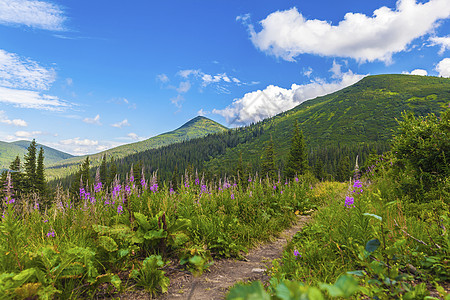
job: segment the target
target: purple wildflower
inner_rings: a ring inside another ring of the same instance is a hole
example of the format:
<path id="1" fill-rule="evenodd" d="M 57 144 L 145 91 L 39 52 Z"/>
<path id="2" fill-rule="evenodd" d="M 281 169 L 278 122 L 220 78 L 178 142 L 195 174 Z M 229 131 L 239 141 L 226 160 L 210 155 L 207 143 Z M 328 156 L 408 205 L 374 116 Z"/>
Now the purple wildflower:
<path id="1" fill-rule="evenodd" d="M 47 237 L 55 237 L 55 232 L 53 231 L 51 231 L 47 233 Z"/>
<path id="2" fill-rule="evenodd" d="M 122 204 L 121 206 L 120 204 L 117 208 L 117 212 L 118 214 L 122 214 L 123 210 Z"/>
<path id="3" fill-rule="evenodd" d="M 94 187 L 94 192 L 97 193 L 101 191 L 102 187 L 102 183 L 100 182 L 98 182 Z"/>
<path id="4" fill-rule="evenodd" d="M 298 182 L 299 182 L 299 178 L 297 177 L 295 177 L 295 181 Z"/>
<path id="5" fill-rule="evenodd" d="M 175 192 L 173 188 L 170 188 L 169 192 L 170 194 L 174 194 Z"/>
<path id="6" fill-rule="evenodd" d="M 354 207 L 354 198 L 349 196 L 348 195 L 345 199 L 345 205 L 347 208 Z"/>
<path id="7" fill-rule="evenodd" d="M 293 253 L 296 258 L 297 259 L 303 256 L 299 253 L 299 251 L 298 250 L 294 250 L 294 252 Z"/>
<path id="8" fill-rule="evenodd" d="M 235 200 L 233 199 L 235 199 L 234 194 L 231 194 L 231 199 Z"/>
<path id="9" fill-rule="evenodd" d="M 150 188 L 150 190 L 154 193 L 156 193 L 158 189 L 158 184 L 154 183 L 156 184 L 153 184 Z"/>

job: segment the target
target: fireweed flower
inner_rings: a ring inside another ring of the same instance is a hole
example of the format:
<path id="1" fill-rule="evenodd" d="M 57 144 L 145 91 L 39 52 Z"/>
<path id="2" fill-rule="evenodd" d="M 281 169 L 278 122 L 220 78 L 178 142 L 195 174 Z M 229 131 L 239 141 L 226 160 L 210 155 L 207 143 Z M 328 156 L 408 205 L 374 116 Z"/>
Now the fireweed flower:
<path id="1" fill-rule="evenodd" d="M 233 199 L 235 199 L 234 194 L 231 194 L 231 199 L 235 200 Z"/>
<path id="2" fill-rule="evenodd" d="M 354 207 L 354 198 L 349 196 L 348 195 L 345 199 L 345 206 L 348 208 Z"/>
<path id="3" fill-rule="evenodd" d="M 274 185 L 273 188 L 275 191 L 277 187 Z"/>
<path id="4" fill-rule="evenodd" d="M 298 182 L 299 182 L 299 178 L 297 177 L 295 177 L 295 181 Z"/>
<path id="5" fill-rule="evenodd" d="M 101 191 L 102 187 L 102 183 L 100 182 L 98 182 L 94 187 L 94 192 L 97 193 Z"/>
<path id="6" fill-rule="evenodd" d="M 195 185 L 199 185 L 200 183 L 198 176 L 195 180 Z"/>
<path id="7" fill-rule="evenodd" d="M 357 179 L 354 183 L 353 187 L 356 188 L 353 191 L 353 193 L 355 193 L 359 194 L 363 192 L 362 185 L 362 183 L 358 180 Z"/>
<path id="8" fill-rule="evenodd" d="M 55 237 L 55 232 L 53 231 L 51 231 L 47 233 L 47 237 Z"/>
<path id="9" fill-rule="evenodd" d="M 303 256 L 299 253 L 299 251 L 298 250 L 294 250 L 294 252 L 293 253 L 296 258 L 297 259 Z"/>
<path id="10" fill-rule="evenodd" d="M 153 184 L 150 188 L 150 190 L 154 193 L 156 193 L 158 189 L 158 184 Z"/>
<path id="11" fill-rule="evenodd" d="M 117 208 L 117 212 L 118 214 L 122 214 L 123 210 L 122 204 L 121 206 L 120 204 Z"/>
<path id="12" fill-rule="evenodd" d="M 170 188 L 169 193 L 171 194 L 175 193 L 174 189 L 172 188 Z"/>

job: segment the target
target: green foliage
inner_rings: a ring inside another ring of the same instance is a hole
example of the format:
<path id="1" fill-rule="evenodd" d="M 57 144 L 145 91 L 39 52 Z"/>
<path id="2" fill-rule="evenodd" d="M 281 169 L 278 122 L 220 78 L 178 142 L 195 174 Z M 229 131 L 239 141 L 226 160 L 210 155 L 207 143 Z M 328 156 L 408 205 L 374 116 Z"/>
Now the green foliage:
<path id="1" fill-rule="evenodd" d="M 142 286 L 147 291 L 153 295 L 155 295 L 160 292 L 163 293 L 167 292 L 170 282 L 168 277 L 164 276 L 165 272 L 160 269 L 166 264 L 159 255 L 153 255 L 148 257 L 143 261 L 142 266 L 139 270 L 133 270 L 130 277 L 136 280 L 138 286 Z"/>
<path id="2" fill-rule="evenodd" d="M 275 178 L 277 169 L 276 170 L 275 163 L 274 144 L 272 138 L 266 143 L 263 154 L 261 158 L 262 163 L 261 164 L 262 166 L 261 171 L 262 177 L 267 176 L 272 179 L 274 179 Z"/>
<path id="3" fill-rule="evenodd" d="M 392 153 L 397 160 L 396 165 L 401 173 L 405 167 L 411 170 L 415 180 L 411 183 L 415 193 L 414 197 L 419 198 L 425 193 L 435 188 L 440 186 L 444 188 L 446 192 L 444 198 L 450 199 L 450 186 L 448 179 L 450 176 L 450 109 L 447 109 L 439 118 L 433 114 L 416 117 L 411 114 L 403 113 L 403 121 L 399 121 L 399 130 L 393 141 Z"/>
<path id="4" fill-rule="evenodd" d="M 291 144 L 290 152 L 289 152 L 285 169 L 285 176 L 291 179 L 298 175 L 304 175 L 308 169 L 308 161 L 307 150 L 303 134 L 303 131 L 299 131 L 297 119 L 295 121 L 294 128 L 294 132 Z"/>
<path id="5" fill-rule="evenodd" d="M 28 147 L 28 151 L 24 158 L 25 160 L 24 166 L 25 170 L 25 175 L 26 179 L 25 190 L 28 193 L 37 191 L 36 190 L 36 146 L 37 148 L 36 143 L 34 139 L 33 140 Z"/>

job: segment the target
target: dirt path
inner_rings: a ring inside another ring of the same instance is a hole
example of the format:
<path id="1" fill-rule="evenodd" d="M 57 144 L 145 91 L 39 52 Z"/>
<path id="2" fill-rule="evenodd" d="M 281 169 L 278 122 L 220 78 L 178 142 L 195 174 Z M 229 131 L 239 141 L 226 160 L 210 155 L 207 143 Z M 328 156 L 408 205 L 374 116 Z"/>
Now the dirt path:
<path id="1" fill-rule="evenodd" d="M 216 299 L 224 299 L 226 293 L 231 286 L 240 281 L 266 280 L 269 278 L 264 272 L 270 264 L 272 260 L 280 257 L 284 247 L 289 239 L 298 231 L 310 220 L 310 216 L 299 216 L 297 223 L 290 228 L 286 230 L 276 239 L 272 242 L 262 245 L 249 251 L 244 260 L 225 259 L 217 261 L 209 268 L 211 269 L 198 278 L 195 278 L 189 274 L 184 273 L 172 274 L 170 276 L 171 282 L 168 293 L 157 298 L 162 300 L 183 299 L 187 299 L 198 300 L 203 299 L 207 300 Z"/>

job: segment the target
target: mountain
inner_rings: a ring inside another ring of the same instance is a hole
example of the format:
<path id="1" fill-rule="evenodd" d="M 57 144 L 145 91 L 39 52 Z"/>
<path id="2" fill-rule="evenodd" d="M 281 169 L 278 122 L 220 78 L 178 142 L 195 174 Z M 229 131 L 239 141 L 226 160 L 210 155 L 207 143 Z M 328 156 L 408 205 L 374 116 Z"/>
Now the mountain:
<path id="1" fill-rule="evenodd" d="M 159 148 L 168 145 L 185 141 L 228 130 L 226 127 L 210 119 L 201 116 L 197 116 L 180 127 L 172 131 L 158 135 L 140 142 L 133 143 L 120 146 L 96 154 L 88 155 L 92 166 L 98 166 L 99 165 L 104 154 L 109 158 L 119 159 L 130 155 L 135 154 L 151 149 Z M 46 172 L 49 179 L 58 178 L 68 174 L 76 172 L 83 160 L 85 160 L 86 156 L 79 156 L 57 162 L 48 166 Z"/>
<path id="2" fill-rule="evenodd" d="M 21 159 L 22 163 L 24 155 L 28 152 L 27 149 L 31 142 L 29 141 L 22 140 L 9 143 L 0 141 L 0 169 L 8 168 L 11 163 L 16 157 L 18 154 Z M 41 147 L 44 149 L 44 164 L 49 165 L 57 162 L 63 160 L 70 158 L 75 156 L 60 151 L 44 145 L 37 144 L 37 150 Z"/>
<path id="3" fill-rule="evenodd" d="M 317 151 L 327 155 L 322 149 L 336 147 L 354 149 L 364 146 L 386 149 L 394 131 L 397 127 L 396 119 L 401 119 L 401 112 L 411 112 L 417 115 L 425 115 L 429 113 L 438 114 L 450 106 L 450 79 L 426 76 L 404 75 L 384 75 L 368 76 L 353 85 L 331 94 L 306 101 L 290 110 L 263 121 L 257 125 L 262 127 L 264 132 L 261 136 L 231 149 L 227 149 L 226 153 L 211 160 L 205 166 L 215 171 L 226 172 L 227 165 L 237 164 L 240 152 L 247 162 L 258 163 L 264 143 L 272 137 L 276 146 L 275 151 L 279 158 L 284 159 L 289 150 L 291 140 L 294 121 L 297 120 L 304 134 L 306 142 L 310 149 L 310 160 Z M 329 159 L 323 156 L 320 160 Z"/>

